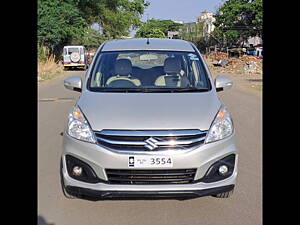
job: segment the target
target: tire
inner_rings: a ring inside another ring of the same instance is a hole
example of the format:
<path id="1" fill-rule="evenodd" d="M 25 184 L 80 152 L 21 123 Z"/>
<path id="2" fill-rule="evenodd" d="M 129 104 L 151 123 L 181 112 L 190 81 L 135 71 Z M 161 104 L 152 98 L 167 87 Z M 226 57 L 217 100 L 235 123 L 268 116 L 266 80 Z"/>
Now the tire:
<path id="1" fill-rule="evenodd" d="M 65 197 L 69 199 L 75 199 L 76 197 L 69 194 L 67 192 L 64 185 L 62 173 L 62 160 L 61 158 L 60 167 L 60 178 L 62 179 L 60 179 L 62 191 Z"/>
<path id="2" fill-rule="evenodd" d="M 233 188 L 232 190 L 225 192 L 220 193 L 215 195 L 212 195 L 213 197 L 218 198 L 228 198 L 233 194 L 234 190 Z"/>
<path id="3" fill-rule="evenodd" d="M 65 66 L 64 69 L 66 71 L 70 70 L 69 69 L 69 68 Z"/>

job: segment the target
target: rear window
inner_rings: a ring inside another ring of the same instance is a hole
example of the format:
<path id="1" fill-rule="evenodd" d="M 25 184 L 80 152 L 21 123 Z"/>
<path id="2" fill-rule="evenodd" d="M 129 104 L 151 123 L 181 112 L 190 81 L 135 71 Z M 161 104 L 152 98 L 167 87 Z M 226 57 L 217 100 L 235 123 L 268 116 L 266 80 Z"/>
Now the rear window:
<path id="1" fill-rule="evenodd" d="M 75 52 L 79 53 L 79 48 L 68 48 L 68 52 L 69 56 L 71 53 Z"/>

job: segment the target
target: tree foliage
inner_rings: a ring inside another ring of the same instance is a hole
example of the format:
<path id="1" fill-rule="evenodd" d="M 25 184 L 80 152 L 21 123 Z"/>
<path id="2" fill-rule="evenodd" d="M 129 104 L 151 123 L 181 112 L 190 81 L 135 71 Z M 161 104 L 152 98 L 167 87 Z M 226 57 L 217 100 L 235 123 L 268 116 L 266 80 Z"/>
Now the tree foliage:
<path id="1" fill-rule="evenodd" d="M 161 20 L 151 19 L 146 22 L 142 24 L 142 25 L 137 32 L 135 36 L 138 37 L 153 37 L 153 36 L 161 38 L 166 37 L 168 33 L 168 31 L 178 31 L 181 26 L 182 28 L 182 25 L 178 23 L 173 22 L 172 20 Z"/>
<path id="2" fill-rule="evenodd" d="M 64 44 L 79 43 L 94 46 L 98 41 L 101 42 L 106 39 L 118 38 L 129 34 L 131 28 L 138 28 L 141 24 L 141 16 L 149 3 L 144 0 L 38 0 L 38 43 L 42 46 L 47 46 L 49 49 L 58 51 Z M 90 30 L 91 24 L 98 23 L 102 27 L 103 33 L 102 37 L 98 32 Z"/>
<path id="3" fill-rule="evenodd" d="M 218 9 L 215 17 L 216 19 L 215 24 L 216 28 L 213 33 L 216 38 L 220 40 L 225 40 L 225 45 L 229 46 L 235 44 L 241 45 L 249 37 L 258 36 L 262 36 L 262 21 L 263 16 L 262 11 L 262 0 L 251 0 L 253 1 L 245 0 L 228 0 Z"/>
<path id="4" fill-rule="evenodd" d="M 129 34 L 130 28 L 134 29 L 140 26 L 141 22 L 140 18 L 144 12 L 144 10 L 150 3 L 144 0 L 78 0 L 78 6 L 81 11 L 83 16 L 89 25 L 95 23 L 99 23 L 103 29 L 104 35 L 108 38 L 115 38 Z"/>
<path id="5" fill-rule="evenodd" d="M 83 45 L 88 49 L 92 48 L 96 48 L 99 47 L 100 44 L 106 40 L 104 36 L 99 33 L 100 32 L 96 30 L 91 28 L 87 28 L 84 32 L 83 37 L 80 39 L 73 40 L 71 44 L 78 45 Z"/>
<path id="6" fill-rule="evenodd" d="M 145 34 L 144 33 L 144 37 L 151 38 L 166 38 L 165 33 L 164 35 L 163 31 L 158 28 L 152 28 L 148 30 L 147 30 Z"/>
<path id="7" fill-rule="evenodd" d="M 73 38 L 81 39 L 86 24 L 85 20 L 81 17 L 79 9 L 75 7 L 72 3 L 68 1 L 52 0 L 38 0 L 38 33 L 37 31 L 38 43 L 39 43 L 48 47 L 52 49 L 52 48 L 61 44 L 70 42 Z"/>

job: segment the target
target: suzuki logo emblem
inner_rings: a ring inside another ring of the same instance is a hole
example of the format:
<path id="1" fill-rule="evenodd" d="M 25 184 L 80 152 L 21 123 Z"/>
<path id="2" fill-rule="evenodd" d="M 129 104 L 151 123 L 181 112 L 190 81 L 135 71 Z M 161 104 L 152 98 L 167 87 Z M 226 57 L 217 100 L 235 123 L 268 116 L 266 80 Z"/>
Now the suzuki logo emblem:
<path id="1" fill-rule="evenodd" d="M 146 140 L 145 141 L 146 144 L 144 146 L 150 150 L 153 150 L 159 146 L 157 144 L 158 142 L 159 141 L 152 137 L 150 138 L 149 138 Z"/>

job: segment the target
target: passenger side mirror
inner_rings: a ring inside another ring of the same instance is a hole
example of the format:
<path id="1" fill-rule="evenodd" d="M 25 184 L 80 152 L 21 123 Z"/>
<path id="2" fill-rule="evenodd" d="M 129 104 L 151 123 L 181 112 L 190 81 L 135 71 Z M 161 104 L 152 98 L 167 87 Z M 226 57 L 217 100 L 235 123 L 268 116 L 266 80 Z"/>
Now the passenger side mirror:
<path id="1" fill-rule="evenodd" d="M 65 88 L 69 89 L 70 90 L 81 92 L 82 88 L 82 84 L 81 77 L 79 76 L 71 76 L 69 77 L 64 80 L 64 84 Z"/>
<path id="2" fill-rule="evenodd" d="M 215 84 L 216 90 L 217 92 L 230 89 L 231 88 L 233 84 L 232 80 L 227 77 L 222 75 L 218 75 L 215 80 Z"/>

